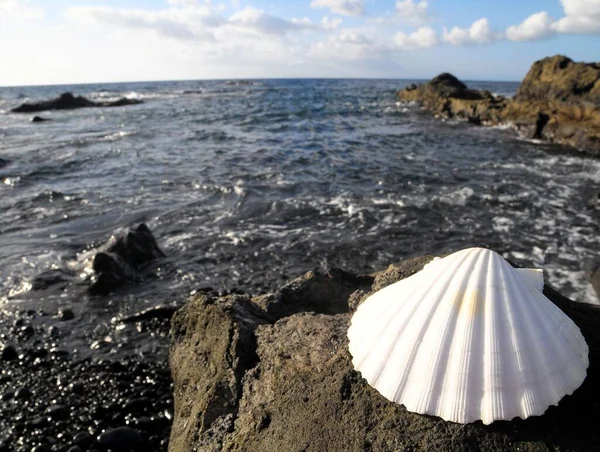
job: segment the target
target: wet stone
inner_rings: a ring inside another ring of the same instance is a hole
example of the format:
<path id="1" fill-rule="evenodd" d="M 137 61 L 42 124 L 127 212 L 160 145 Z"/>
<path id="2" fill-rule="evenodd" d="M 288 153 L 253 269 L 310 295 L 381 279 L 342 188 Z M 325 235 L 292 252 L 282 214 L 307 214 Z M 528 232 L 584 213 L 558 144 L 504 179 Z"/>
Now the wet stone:
<path id="1" fill-rule="evenodd" d="M 2 351 L 1 358 L 4 361 L 11 361 L 19 358 L 16 349 L 12 346 L 9 345 L 4 347 Z"/>
<path id="2" fill-rule="evenodd" d="M 151 400 L 146 397 L 141 397 L 130 400 L 126 403 L 123 410 L 127 413 L 135 414 L 144 412 L 147 408 L 151 406 Z"/>
<path id="3" fill-rule="evenodd" d="M 137 431 L 128 427 L 120 427 L 115 429 L 109 430 L 102 434 L 98 438 L 98 443 L 103 447 L 116 450 L 129 450 L 137 448 L 141 445 L 143 439 L 140 433 Z"/>
<path id="4" fill-rule="evenodd" d="M 50 417 L 54 420 L 65 420 L 69 419 L 70 415 L 70 413 L 69 409 L 61 405 L 53 405 L 48 408 L 47 412 Z"/>
<path id="5" fill-rule="evenodd" d="M 83 448 L 88 448 L 93 443 L 94 439 L 92 435 L 88 432 L 82 431 L 84 432 L 79 432 L 74 436 L 73 441 L 74 444 Z"/>
<path id="6" fill-rule="evenodd" d="M 31 421 L 30 425 L 35 428 L 39 428 L 48 425 L 49 422 L 47 417 L 45 416 L 41 416 L 36 418 Z"/>
<path id="7" fill-rule="evenodd" d="M 31 398 L 32 394 L 31 390 L 27 387 L 22 387 L 17 390 L 14 395 L 17 400 L 27 400 Z"/>
<path id="8" fill-rule="evenodd" d="M 70 309 L 62 309 L 58 311 L 58 318 L 63 321 L 67 321 L 71 320 L 75 318 L 75 316 L 74 312 Z"/>

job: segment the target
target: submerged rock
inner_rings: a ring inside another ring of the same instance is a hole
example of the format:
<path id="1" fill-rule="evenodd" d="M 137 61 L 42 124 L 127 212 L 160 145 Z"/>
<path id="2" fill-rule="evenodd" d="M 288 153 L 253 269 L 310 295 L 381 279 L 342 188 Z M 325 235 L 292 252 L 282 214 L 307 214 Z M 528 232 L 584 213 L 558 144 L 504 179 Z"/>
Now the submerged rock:
<path id="1" fill-rule="evenodd" d="M 97 102 L 93 101 L 81 96 L 75 96 L 71 93 L 62 93 L 58 98 L 49 100 L 31 103 L 25 103 L 11 110 L 11 112 L 20 113 L 28 113 L 52 110 L 67 110 L 92 107 L 110 107 L 130 105 L 140 104 L 142 101 L 134 99 L 122 98 L 115 101 Z M 35 118 L 43 119 L 35 116 Z"/>
<path id="2" fill-rule="evenodd" d="M 144 224 L 140 224 L 134 231 L 130 231 L 124 236 L 120 238 L 104 252 L 100 252 L 94 257 L 93 268 L 96 275 L 93 283 L 89 290 L 91 294 L 103 295 L 107 294 L 126 282 L 132 281 L 139 270 L 151 261 L 165 256 L 149 228 Z"/>
<path id="3" fill-rule="evenodd" d="M 175 414 L 170 443 L 171 449 L 180 451 L 261 450 L 350 451 L 379 450 L 444 451 L 467 450 L 507 451 L 593 450 L 600 440 L 595 421 L 600 413 L 600 378 L 598 360 L 600 349 L 600 307 L 572 302 L 546 286 L 545 294 L 580 327 L 590 347 L 590 366 L 586 382 L 571 396 L 565 397 L 557 407 L 550 407 L 544 415 L 523 420 L 502 421 L 486 426 L 480 422 L 464 425 L 447 422 L 439 418 L 407 412 L 404 407 L 386 400 L 353 369 L 346 336 L 353 309 L 371 292 L 418 271 L 431 257 L 402 262 L 373 277 L 363 278 L 335 270 L 324 273 L 312 272 L 293 281 L 275 294 L 252 298 L 240 295 L 219 297 L 206 293 L 197 294 L 172 319 L 170 361 L 174 382 Z"/>
<path id="4" fill-rule="evenodd" d="M 472 90 L 450 74 L 441 74 L 430 81 L 417 87 L 411 86 L 399 92 L 397 97 L 402 101 L 419 103 L 433 114 L 448 118 L 458 117 L 474 124 L 493 125 L 504 123 L 513 124 L 516 129 L 530 138 L 547 140 L 572 146 L 592 155 L 600 155 L 600 63 L 577 63 L 564 56 L 558 55 L 535 62 L 522 82 L 515 97 L 511 99 L 493 95 L 486 91 Z"/>

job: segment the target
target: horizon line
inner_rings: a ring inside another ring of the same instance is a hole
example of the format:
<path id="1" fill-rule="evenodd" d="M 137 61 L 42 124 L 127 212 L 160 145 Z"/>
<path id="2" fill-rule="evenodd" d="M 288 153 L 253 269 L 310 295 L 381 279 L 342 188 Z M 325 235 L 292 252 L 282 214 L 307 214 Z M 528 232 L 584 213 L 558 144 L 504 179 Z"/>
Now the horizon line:
<path id="1" fill-rule="evenodd" d="M 278 80 L 362 80 L 409 81 L 413 81 L 426 82 L 431 80 L 436 76 L 429 78 L 406 78 L 384 77 L 275 77 L 271 78 L 267 77 L 245 77 L 233 78 L 179 79 L 159 79 L 114 81 L 92 82 L 55 83 L 41 84 L 9 85 L 0 85 L 0 89 L 17 88 L 36 88 L 66 86 L 106 85 L 113 84 L 157 83 L 188 82 L 233 81 L 255 81 Z M 521 80 L 488 80 L 480 79 L 458 78 L 464 82 L 480 82 L 521 83 Z"/>

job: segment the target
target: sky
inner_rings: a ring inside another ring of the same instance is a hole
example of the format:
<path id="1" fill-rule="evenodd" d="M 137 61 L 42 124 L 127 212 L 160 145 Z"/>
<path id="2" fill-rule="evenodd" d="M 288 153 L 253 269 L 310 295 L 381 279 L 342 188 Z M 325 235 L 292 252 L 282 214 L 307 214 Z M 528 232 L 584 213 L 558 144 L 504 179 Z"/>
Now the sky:
<path id="1" fill-rule="evenodd" d="M 451 72 L 464 80 L 521 80 L 534 60 L 561 53 L 577 61 L 600 61 L 600 0 L 241 0 L 0 0 L 0 86 L 164 80 L 270 78 L 359 78 L 428 79 L 442 72 Z"/>

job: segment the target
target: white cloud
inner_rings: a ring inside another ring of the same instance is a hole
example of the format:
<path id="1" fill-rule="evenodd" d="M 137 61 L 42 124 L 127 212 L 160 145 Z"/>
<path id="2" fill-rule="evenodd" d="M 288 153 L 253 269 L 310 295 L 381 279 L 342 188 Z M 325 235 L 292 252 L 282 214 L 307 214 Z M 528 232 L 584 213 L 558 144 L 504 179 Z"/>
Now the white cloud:
<path id="1" fill-rule="evenodd" d="M 330 60 L 362 60 L 376 58 L 380 57 L 384 51 L 386 51 L 385 47 L 374 41 L 363 33 L 356 31 L 344 31 L 312 46 L 308 52 L 308 56 L 319 59 Z"/>
<path id="2" fill-rule="evenodd" d="M 409 35 L 399 31 L 394 37 L 394 40 L 397 46 L 404 49 L 417 48 L 423 48 L 435 46 L 438 42 L 438 37 L 435 31 L 430 27 L 424 26 Z"/>
<path id="3" fill-rule="evenodd" d="M 33 6 L 25 0 L 0 0 L 0 19 L 10 19 L 14 18 L 33 19 L 39 19 L 44 16 L 44 12 L 41 8 Z"/>
<path id="4" fill-rule="evenodd" d="M 297 19 L 287 20 L 274 16 L 252 7 L 247 7 L 242 10 L 235 12 L 229 19 L 229 23 L 236 26 L 244 28 L 250 31 L 267 34 L 278 35 L 284 36 L 288 31 L 306 29 L 316 29 L 315 25 L 308 19 Z"/>
<path id="5" fill-rule="evenodd" d="M 432 18 L 429 13 L 428 8 L 428 1 L 420 1 L 417 3 L 411 0 L 396 1 L 396 13 L 403 20 L 414 23 L 426 23 L 432 21 Z"/>
<path id="6" fill-rule="evenodd" d="M 181 6 L 185 7 L 194 6 L 198 4 L 197 0 L 167 0 L 169 4 L 176 6 Z"/>
<path id="7" fill-rule="evenodd" d="M 443 41 L 456 45 L 485 44 L 502 39 L 504 34 L 492 30 L 486 17 L 476 20 L 468 29 L 458 27 L 454 27 L 449 31 L 444 27 L 442 38 Z"/>
<path id="8" fill-rule="evenodd" d="M 553 27 L 554 21 L 547 12 L 543 11 L 532 15 L 523 21 L 520 25 L 507 27 L 506 36 L 509 40 L 516 41 L 527 41 L 540 39 L 552 36 L 554 33 Z"/>
<path id="9" fill-rule="evenodd" d="M 554 29 L 561 33 L 586 34 L 600 34 L 600 1 L 596 0 L 561 0 L 564 9 L 565 17 L 561 19 L 554 24 Z"/>
<path id="10" fill-rule="evenodd" d="M 516 41 L 536 40 L 551 37 L 557 33 L 580 34 L 600 34 L 600 0 L 561 0 L 564 12 L 564 16 L 555 22 L 548 13 L 544 11 L 531 15 L 519 25 L 509 27 L 506 31 L 506 35 L 508 39 Z"/>
<path id="11" fill-rule="evenodd" d="M 343 22 L 344 21 L 340 18 L 335 18 L 331 19 L 327 16 L 322 18 L 321 22 L 321 26 L 322 26 L 324 30 L 333 30 L 338 28 Z"/>
<path id="12" fill-rule="evenodd" d="M 332 13 L 352 16 L 361 16 L 364 12 L 364 0 L 311 0 L 310 6 L 314 8 L 328 8 Z"/>
<path id="13" fill-rule="evenodd" d="M 208 40 L 213 39 L 210 30 L 226 23 L 225 19 L 207 6 L 198 6 L 182 8 L 174 8 L 158 11 L 150 11 L 97 6 L 72 7 L 66 11 L 66 16 L 75 23 L 86 24 L 100 24 L 123 28 L 138 29 L 156 32 L 162 36 L 179 39 L 197 39 Z"/>

